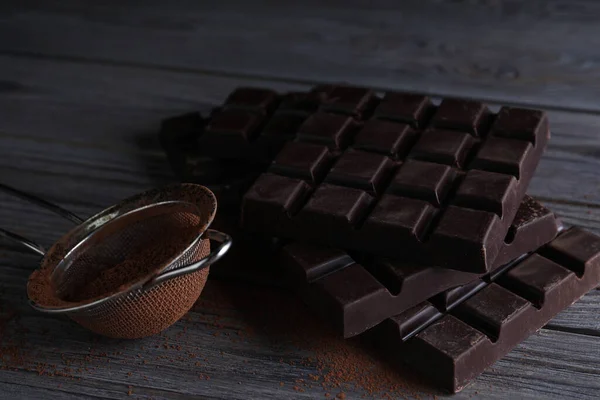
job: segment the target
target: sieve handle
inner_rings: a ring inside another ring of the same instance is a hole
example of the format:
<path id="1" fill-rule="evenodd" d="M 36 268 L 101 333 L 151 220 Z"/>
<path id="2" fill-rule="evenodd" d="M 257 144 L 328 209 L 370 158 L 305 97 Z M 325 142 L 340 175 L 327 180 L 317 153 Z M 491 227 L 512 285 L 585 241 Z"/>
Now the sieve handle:
<path id="1" fill-rule="evenodd" d="M 19 190 L 7 185 L 0 183 L 0 190 L 22 199 L 51 211 L 77 224 L 84 222 L 81 218 L 69 211 L 36 196 Z M 44 248 L 31 240 L 9 231 L 0 228 L 0 237 L 5 238 L 18 243 L 24 246 L 38 255 L 45 256 L 46 252 Z"/>
<path id="2" fill-rule="evenodd" d="M 34 253 L 38 255 L 45 256 L 46 251 L 43 247 L 32 241 L 24 237 L 12 232 L 0 228 L 0 237 L 2 237 L 18 243 L 24 246 Z"/>
<path id="3" fill-rule="evenodd" d="M 212 251 L 208 256 L 198 261 L 183 267 L 160 274 L 149 281 L 143 287 L 147 289 L 171 279 L 177 277 L 189 274 L 200 270 L 206 268 L 220 259 L 227 253 L 231 246 L 232 242 L 232 238 L 228 235 L 222 232 L 210 229 L 206 230 L 206 236 L 209 240 L 219 243 L 218 247 Z"/>
<path id="4" fill-rule="evenodd" d="M 29 193 L 24 192 L 4 184 L 0 183 L 0 190 L 39 206 L 55 213 L 56 214 L 77 224 L 81 224 L 84 220 L 73 213 L 65 209 Z"/>

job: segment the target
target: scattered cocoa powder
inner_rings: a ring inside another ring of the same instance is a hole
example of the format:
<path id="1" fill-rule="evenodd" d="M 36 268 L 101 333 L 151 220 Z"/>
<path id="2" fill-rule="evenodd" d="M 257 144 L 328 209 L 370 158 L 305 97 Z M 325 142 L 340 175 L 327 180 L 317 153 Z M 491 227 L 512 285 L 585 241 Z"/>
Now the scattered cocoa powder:
<path id="1" fill-rule="evenodd" d="M 301 353 L 308 351 L 310 355 L 301 359 L 300 363 L 302 367 L 315 368 L 317 372 L 307 374 L 306 379 L 296 378 L 293 389 L 297 391 L 321 386 L 326 395 L 336 391 L 338 400 L 346 398 L 346 393 L 339 390 L 344 388 L 361 390 L 367 395 L 384 399 L 432 397 L 428 389 L 410 376 L 405 376 L 364 345 L 359 338 L 343 339 L 337 336 L 324 324 L 319 320 L 294 296 L 278 291 L 244 285 L 209 281 L 202 296 L 193 308 L 208 314 L 201 317 L 207 323 L 213 326 L 216 332 L 221 331 L 226 324 L 222 320 L 229 316 L 244 320 L 244 327 L 235 329 L 244 331 L 246 337 L 269 338 L 276 345 L 283 345 L 284 349 L 291 344 Z M 298 364 L 293 361 L 282 358 L 278 362 L 285 362 L 292 367 Z"/>
<path id="2" fill-rule="evenodd" d="M 56 296 L 54 286 L 51 282 L 51 276 L 52 270 L 48 268 L 40 269 L 34 271 L 29 278 L 28 287 L 28 292 L 29 296 L 35 303 L 51 307 L 66 305 L 67 303 Z"/>
<path id="3" fill-rule="evenodd" d="M 147 368 L 150 361 L 159 371 L 174 360 L 187 364 L 200 380 L 209 381 L 214 372 L 214 362 L 219 355 L 218 346 L 211 355 L 201 353 L 207 349 L 193 344 L 199 331 L 193 327 L 200 324 L 213 331 L 223 333 L 214 341 L 228 341 L 241 340 L 246 348 L 255 341 L 261 346 L 270 346 L 277 356 L 275 362 L 285 363 L 292 368 L 281 369 L 297 376 L 280 379 L 274 382 L 274 387 L 300 392 L 319 391 L 324 398 L 354 398 L 350 393 L 358 391 L 371 398 L 408 398 L 433 397 L 411 378 L 400 373 L 371 352 L 357 339 L 344 340 L 336 336 L 299 301 L 291 294 L 255 287 L 209 281 L 193 311 L 173 329 L 142 342 L 121 342 L 105 341 L 94 336 L 80 337 L 79 341 L 89 340 L 89 351 L 83 354 L 75 352 L 63 354 L 57 362 L 51 352 L 41 353 L 20 340 L 26 336 L 14 331 L 19 314 L 4 310 L 0 319 L 0 333 L 4 332 L 3 325 L 10 324 L 14 329 L 9 343 L 7 334 L 2 343 L 2 369 L 16 369 L 36 372 L 43 376 L 77 380 L 98 370 L 110 369 L 113 363 L 134 383 L 140 367 Z M 117 349 L 104 346 L 103 343 L 127 343 L 126 347 Z M 240 360 L 240 365 L 246 370 L 254 365 Z M 260 370 L 250 370 L 249 375 L 261 374 Z M 129 367 L 136 374 L 131 376 L 125 368 Z M 240 333 L 228 337 L 225 332 Z M 47 336 L 55 334 L 45 329 Z M 160 346 L 160 354 L 154 348 Z"/>

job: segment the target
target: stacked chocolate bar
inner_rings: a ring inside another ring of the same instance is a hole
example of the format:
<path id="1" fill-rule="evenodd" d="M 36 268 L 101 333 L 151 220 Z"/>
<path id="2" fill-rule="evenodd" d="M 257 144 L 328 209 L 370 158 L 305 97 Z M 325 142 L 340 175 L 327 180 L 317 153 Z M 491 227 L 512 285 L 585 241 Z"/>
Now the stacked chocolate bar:
<path id="1" fill-rule="evenodd" d="M 245 273 L 268 265 L 282 272 L 301 297 L 344 337 L 361 335 L 395 360 L 409 365 L 447 390 L 455 392 L 600 282 L 600 238 L 578 228 L 564 229 L 553 214 L 525 193 L 550 136 L 547 117 L 543 111 L 503 107 L 496 113 L 480 102 L 445 98 L 436 105 L 426 96 L 393 92 L 380 96 L 365 88 L 323 84 L 310 91 L 280 94 L 267 89 L 239 88 L 205 119 L 195 112 L 163 121 L 160 137 L 172 165 L 182 180 L 211 185 L 220 199 L 219 223 L 236 225 L 231 259 Z"/>

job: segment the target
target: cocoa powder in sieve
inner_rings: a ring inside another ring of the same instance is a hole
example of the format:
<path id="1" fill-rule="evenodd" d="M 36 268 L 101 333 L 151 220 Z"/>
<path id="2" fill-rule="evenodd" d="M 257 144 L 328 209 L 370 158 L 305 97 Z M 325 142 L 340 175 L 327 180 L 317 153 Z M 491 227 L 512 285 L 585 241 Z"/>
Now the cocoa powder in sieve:
<path id="1" fill-rule="evenodd" d="M 101 271 L 98 276 L 79 290 L 75 291 L 70 299 L 71 301 L 82 301 L 121 291 L 146 276 L 159 266 L 164 265 L 180 252 L 187 243 L 188 233 L 181 236 L 173 236 L 160 245 L 142 249 L 115 266 Z M 184 242 L 182 238 L 186 239 Z"/>
<path id="2" fill-rule="evenodd" d="M 177 255 L 181 253 L 189 243 L 190 235 L 198 231 L 198 227 L 184 229 L 177 235 L 171 235 L 161 240 L 159 245 L 145 247 L 131 254 L 124 260 L 113 267 L 102 270 L 91 280 L 62 298 L 57 296 L 56 291 L 51 279 L 52 270 L 50 268 L 40 269 L 33 272 L 29 279 L 29 293 L 32 300 L 37 303 L 46 306 L 61 306 L 86 302 L 93 299 L 104 297 L 124 290 L 128 287 L 162 268 Z"/>

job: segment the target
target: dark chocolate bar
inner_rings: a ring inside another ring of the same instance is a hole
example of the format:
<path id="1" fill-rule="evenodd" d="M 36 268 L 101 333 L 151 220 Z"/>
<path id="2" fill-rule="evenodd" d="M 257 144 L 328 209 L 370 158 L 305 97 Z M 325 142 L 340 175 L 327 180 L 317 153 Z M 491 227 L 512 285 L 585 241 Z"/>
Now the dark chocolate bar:
<path id="1" fill-rule="evenodd" d="M 217 267 L 211 269 L 210 279 L 230 280 L 274 287 L 283 287 L 288 288 L 288 284 L 284 270 L 277 261 L 277 256 L 284 244 L 281 240 L 262 235 L 250 234 L 240 229 L 237 217 L 219 212 L 216 217 L 211 227 L 227 233 L 233 239 L 231 247 L 226 256 L 221 259 Z"/>
<path id="2" fill-rule="evenodd" d="M 307 304 L 331 324 L 337 332 L 345 337 L 350 337 L 363 332 L 384 320 L 422 302 L 443 291 L 478 280 L 481 274 L 434 267 L 428 267 L 372 256 L 350 255 L 342 250 L 298 242 L 293 242 L 284 246 L 280 253 L 281 265 L 289 272 L 291 283 Z M 527 195 L 521 205 L 507 237 L 510 242 L 505 242 L 495 267 L 499 267 L 525 253 L 533 251 L 554 238 L 558 230 L 558 224 L 553 214 Z"/>
<path id="3" fill-rule="evenodd" d="M 255 88 L 239 88 L 229 95 L 222 107 L 215 111 L 202 134 L 198 136 L 198 145 L 200 153 L 213 157 L 242 160 L 258 163 L 269 164 L 286 143 L 297 138 L 328 144 L 333 150 L 347 146 L 351 139 L 346 130 L 354 126 L 355 119 L 360 119 L 365 112 L 370 112 L 377 101 L 373 92 L 367 89 L 342 86 L 318 86 L 310 92 L 289 93 L 281 96 L 271 90 Z M 336 132 L 310 132 L 310 125 L 316 122 L 320 125 L 325 124 Z M 345 114 L 353 118 L 327 118 L 334 113 Z"/>
<path id="4" fill-rule="evenodd" d="M 165 152 L 173 170 L 178 177 L 185 179 L 191 175 L 193 168 L 188 167 L 188 159 L 195 156 L 197 152 L 195 142 L 196 136 L 202 131 L 205 121 L 198 112 L 192 112 L 168 118 L 162 121 L 159 133 L 159 141 Z"/>
<path id="5" fill-rule="evenodd" d="M 254 181 L 266 168 L 266 164 L 258 164 L 247 162 L 242 159 L 238 160 L 231 159 L 225 160 L 204 155 L 198 147 L 197 139 L 203 132 L 207 119 L 202 118 L 199 113 L 192 112 L 163 120 L 159 134 L 159 139 L 172 169 L 179 180 L 186 182 L 203 184 L 211 189 L 218 198 L 220 211 L 238 214 L 242 197 Z"/>
<path id="6" fill-rule="evenodd" d="M 292 140 L 323 144 L 336 153 L 349 145 L 359 151 L 385 155 L 396 161 L 405 157 L 428 162 L 442 163 L 463 170 L 470 167 L 498 172 L 518 173 L 520 160 L 502 160 L 502 155 L 489 153 L 489 144 L 475 157 L 482 136 L 495 119 L 481 103 L 464 101 L 446 100 L 438 108 L 425 96 L 402 93 L 387 93 L 381 100 L 369 89 L 331 85 L 321 85 L 311 91 L 278 95 L 267 89 L 239 88 L 230 95 L 223 106 L 214 110 L 208 119 L 202 119 L 198 113 L 190 113 L 163 121 L 160 137 L 172 166 L 181 180 L 205 184 L 213 189 L 218 197 L 221 211 L 237 211 L 241 196 L 261 172 L 265 170 L 286 143 Z M 531 126 L 536 125 L 542 130 L 547 129 L 546 117 L 540 112 L 506 108 L 500 114 L 501 118 L 494 126 L 494 135 L 500 138 L 510 136 L 535 141 Z M 397 192 L 409 197 L 434 201 L 434 205 L 449 195 L 441 183 L 432 188 L 421 184 L 411 187 L 403 176 L 400 180 Z M 408 203 L 414 210 L 411 216 L 426 209 L 415 228 L 422 228 L 434 209 L 408 199 Z M 443 169 L 432 168 L 437 177 L 447 184 L 452 176 Z M 363 177 L 360 188 L 376 188 L 372 184 L 388 183 Z M 278 168 L 297 176 L 298 165 L 292 167 L 279 163 Z M 299 165 L 299 175 L 312 177 L 310 171 L 301 171 L 305 166 Z M 489 259 L 493 258 L 494 250 L 490 247 L 484 255 Z M 464 203 L 473 202 L 472 194 L 464 194 Z M 344 183 L 348 177 L 342 171 L 336 177 Z M 487 232 L 486 240 L 493 243 L 492 232 Z M 321 132 L 319 126 L 327 126 L 330 132 Z M 404 168 L 403 173 L 410 175 L 413 168 Z M 465 109 L 460 113 L 455 113 L 457 105 Z M 488 204 L 492 210 L 499 211 L 497 205 Z M 324 162 L 315 177 L 326 167 Z M 459 242 L 465 242 L 465 238 L 453 238 Z M 406 232 L 410 236 L 423 232 Z M 421 260 L 430 265 L 434 260 Z M 510 218 L 503 218 L 507 226 Z M 432 222 L 438 223 L 439 215 Z M 458 186 L 459 178 L 453 184 Z M 504 231 L 496 240 L 504 236 Z M 448 127 L 457 129 L 451 132 Z M 222 163 L 221 158 L 229 159 Z"/>
<path id="7" fill-rule="evenodd" d="M 475 294 L 454 306 L 449 313 L 443 313 L 432 303 L 424 302 L 397 316 L 387 319 L 364 336 L 381 349 L 383 353 L 395 362 L 404 363 L 444 389 L 457 392 L 530 335 L 542 327 L 557 314 L 566 308 L 600 283 L 600 237 L 578 228 L 570 228 L 551 242 L 498 276 L 492 277 L 490 282 Z M 412 336 L 408 341 L 402 339 Z"/>
<path id="8" fill-rule="evenodd" d="M 426 97 L 400 94 L 387 94 L 381 102 L 367 89 L 336 87 L 323 93 L 323 103 L 298 126 L 294 135 L 287 133 L 267 173 L 260 176 L 245 195 L 242 210 L 242 224 L 246 229 L 282 237 L 372 253 L 447 268 L 483 273 L 492 267 L 549 137 L 548 122 L 544 112 L 504 107 L 495 116 L 481 102 L 445 99 L 436 108 Z M 229 99 L 217 122 L 209 122 L 211 134 L 221 140 L 210 144 L 223 149 L 227 141 L 236 159 L 249 150 L 233 152 L 232 148 L 247 142 L 250 147 L 263 137 L 259 128 L 266 123 L 237 122 L 238 112 L 253 113 L 254 118 L 269 119 L 273 97 L 263 93 L 254 100 L 261 106 L 252 112 L 244 102 L 244 110 Z M 289 112 L 281 112 L 280 118 L 288 118 Z"/>

